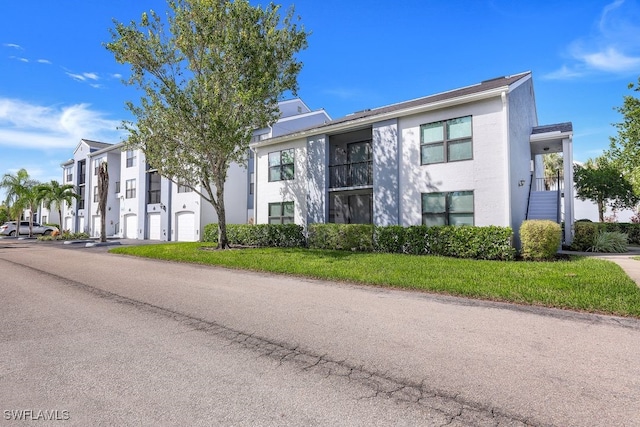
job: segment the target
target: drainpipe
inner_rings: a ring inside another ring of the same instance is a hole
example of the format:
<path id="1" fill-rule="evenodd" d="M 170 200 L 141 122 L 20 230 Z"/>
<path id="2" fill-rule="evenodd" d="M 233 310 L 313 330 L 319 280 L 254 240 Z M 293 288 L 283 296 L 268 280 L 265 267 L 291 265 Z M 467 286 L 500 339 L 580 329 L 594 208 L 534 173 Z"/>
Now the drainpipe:
<path id="1" fill-rule="evenodd" d="M 257 165 L 258 163 L 258 150 L 254 147 L 250 147 L 250 149 L 253 153 L 253 160 L 254 158 L 253 167 L 254 181 L 253 204 L 253 223 L 256 224 L 258 223 L 257 215 L 258 209 L 257 203 L 258 185 Z"/>
<path id="2" fill-rule="evenodd" d="M 505 143 L 504 153 L 505 157 L 504 162 L 505 168 L 504 172 L 505 174 L 504 193 L 506 196 L 506 200 L 505 213 L 507 222 L 505 226 L 513 226 L 512 221 L 512 209 L 511 205 L 512 201 L 511 186 L 510 148 L 509 125 L 509 107 L 508 103 L 507 92 L 503 91 L 501 94 L 502 105 L 504 113 L 503 124 L 504 141 Z M 518 233 L 515 229 L 514 232 Z"/>

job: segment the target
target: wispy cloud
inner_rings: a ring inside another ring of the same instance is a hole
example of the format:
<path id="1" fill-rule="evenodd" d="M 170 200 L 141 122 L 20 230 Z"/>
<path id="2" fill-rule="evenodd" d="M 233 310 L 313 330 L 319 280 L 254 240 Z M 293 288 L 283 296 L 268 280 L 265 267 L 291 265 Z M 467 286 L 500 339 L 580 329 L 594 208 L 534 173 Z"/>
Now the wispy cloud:
<path id="1" fill-rule="evenodd" d="M 88 83 L 90 87 L 97 88 L 101 88 L 103 85 L 94 83 L 101 79 L 98 74 L 94 72 L 86 72 L 79 74 L 64 70 L 66 74 L 73 79 L 79 82 L 84 82 Z"/>
<path id="2" fill-rule="evenodd" d="M 110 142 L 120 141 L 121 131 L 116 129 L 120 122 L 106 117 L 104 113 L 91 109 L 90 104 L 78 104 L 67 106 L 46 106 L 33 104 L 14 99 L 0 98 L 0 146 L 6 146 L 45 150 L 75 146 L 81 138 L 85 138 Z"/>
<path id="3" fill-rule="evenodd" d="M 38 59 L 37 61 L 38 63 L 47 64 L 52 64 L 52 62 L 46 59 Z"/>
<path id="4" fill-rule="evenodd" d="M 23 50 L 23 49 L 20 45 L 13 43 L 4 43 L 3 46 L 6 47 L 13 48 L 19 50 Z"/>
<path id="5" fill-rule="evenodd" d="M 543 76 L 547 79 L 573 79 L 597 73 L 631 74 L 640 72 L 640 18 L 640 8 L 635 1 L 616 0 L 604 7 L 599 17 L 594 23 L 594 30 L 592 35 L 584 36 L 573 41 L 566 49 L 568 62 L 558 69 Z"/>
<path id="6" fill-rule="evenodd" d="M 8 58 L 13 59 L 23 62 L 27 63 L 30 61 L 27 58 L 14 56 L 11 56 Z"/>

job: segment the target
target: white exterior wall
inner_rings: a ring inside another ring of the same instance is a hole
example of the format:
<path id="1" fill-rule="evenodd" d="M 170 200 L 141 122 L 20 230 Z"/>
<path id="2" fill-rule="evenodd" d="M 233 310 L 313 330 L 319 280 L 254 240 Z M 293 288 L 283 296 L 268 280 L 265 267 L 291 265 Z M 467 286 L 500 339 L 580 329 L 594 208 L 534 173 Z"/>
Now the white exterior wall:
<path id="1" fill-rule="evenodd" d="M 256 190 L 255 223 L 268 223 L 268 207 L 269 203 L 293 201 L 295 212 L 294 222 L 305 227 L 307 216 L 306 196 L 307 192 L 307 139 L 301 139 L 272 146 L 267 146 L 259 149 L 256 155 L 257 167 Z M 269 182 L 269 176 L 268 153 L 283 150 L 294 147 L 295 175 L 294 180 L 288 180 Z"/>
<path id="2" fill-rule="evenodd" d="M 522 223 L 526 219 L 526 215 L 531 179 L 531 148 L 530 137 L 532 128 L 538 125 L 532 79 L 528 79 L 510 92 L 505 100 L 509 121 L 509 151 L 510 157 L 509 166 L 508 188 L 510 192 L 511 205 L 510 207 L 511 221 L 510 225 L 514 231 L 515 243 L 519 248 L 519 229 Z M 538 156 L 541 163 L 543 157 Z M 523 180 L 524 184 L 520 185 Z"/>
<path id="3" fill-rule="evenodd" d="M 398 127 L 400 136 L 400 225 L 406 226 L 422 224 L 421 194 L 431 192 L 463 191 L 474 190 L 474 225 L 479 226 L 495 225 L 504 226 L 510 225 L 510 219 L 507 214 L 507 200 L 504 193 L 506 176 L 506 152 L 505 117 L 500 97 L 469 104 L 400 118 Z M 425 165 L 420 165 L 420 125 L 438 121 L 467 116 L 472 115 L 473 159 L 463 161 Z"/>
<path id="4" fill-rule="evenodd" d="M 120 190 L 119 197 L 120 201 L 119 224 L 119 237 L 125 237 L 127 217 L 134 214 L 136 217 L 136 223 L 135 238 L 143 239 L 144 227 L 142 228 L 144 212 L 140 207 L 141 203 L 144 203 L 144 194 L 142 194 L 144 189 L 144 159 L 141 151 L 137 150 L 136 164 L 131 167 L 126 167 L 126 151 L 121 152 L 120 167 Z M 131 179 L 136 179 L 136 197 L 127 199 L 126 196 L 126 181 Z"/>

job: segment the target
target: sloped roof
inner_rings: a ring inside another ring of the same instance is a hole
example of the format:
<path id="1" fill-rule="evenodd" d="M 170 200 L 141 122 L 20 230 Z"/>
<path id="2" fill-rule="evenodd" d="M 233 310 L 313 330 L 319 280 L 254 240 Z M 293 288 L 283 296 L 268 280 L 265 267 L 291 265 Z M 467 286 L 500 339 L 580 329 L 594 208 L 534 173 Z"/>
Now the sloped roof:
<path id="1" fill-rule="evenodd" d="M 367 110 L 356 112 L 337 119 L 331 120 L 321 125 L 299 130 L 288 134 L 254 143 L 257 146 L 270 143 L 270 141 L 288 137 L 302 133 L 313 132 L 321 129 L 338 125 L 347 125 L 351 122 L 359 122 L 373 120 L 378 116 L 388 116 L 396 111 L 400 115 L 404 111 L 410 110 L 424 106 L 427 107 L 431 104 L 435 104 L 444 101 L 453 100 L 501 88 L 510 86 L 523 79 L 530 78 L 532 72 L 525 72 L 523 73 L 495 78 L 483 81 L 477 84 L 453 90 L 398 103 Z"/>
<path id="2" fill-rule="evenodd" d="M 534 127 L 531 132 L 531 134 L 537 134 L 555 132 L 560 132 L 564 133 L 573 131 L 572 123 L 570 122 L 561 123 L 548 125 Z"/>
<path id="3" fill-rule="evenodd" d="M 113 145 L 114 144 L 96 141 L 85 139 L 83 138 L 81 141 L 85 142 L 90 148 L 95 149 L 101 149 L 106 148 Z"/>
<path id="4" fill-rule="evenodd" d="M 327 125 L 335 124 L 388 113 L 393 112 L 441 101 L 478 93 L 505 86 L 509 86 L 517 81 L 530 75 L 530 72 L 486 80 L 478 84 L 436 94 L 382 107 L 357 112 L 335 120 L 328 122 Z"/>

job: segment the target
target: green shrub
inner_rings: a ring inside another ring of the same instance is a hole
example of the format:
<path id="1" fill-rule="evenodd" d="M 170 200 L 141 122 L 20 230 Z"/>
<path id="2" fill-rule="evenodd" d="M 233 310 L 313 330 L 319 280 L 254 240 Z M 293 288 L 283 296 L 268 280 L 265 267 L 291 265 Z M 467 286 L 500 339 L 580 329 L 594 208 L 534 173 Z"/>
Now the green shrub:
<path id="1" fill-rule="evenodd" d="M 82 232 L 80 232 L 72 233 L 67 230 L 67 231 L 62 232 L 57 238 L 61 240 L 79 240 L 88 239 L 90 238 L 89 234 Z"/>
<path id="2" fill-rule="evenodd" d="M 319 249 L 349 250 L 356 251 L 370 252 L 374 250 L 373 237 L 374 226 L 369 224 L 333 224 L 310 224 L 309 229 L 308 244 L 310 248 Z"/>
<path id="3" fill-rule="evenodd" d="M 560 225 L 552 221 L 546 220 L 527 220 L 522 223 L 520 230 L 520 234 L 522 245 L 522 255 L 524 259 L 533 260 L 549 260 L 554 258 L 560 246 L 561 240 L 561 229 Z"/>
<path id="4" fill-rule="evenodd" d="M 302 226 L 295 224 L 227 224 L 227 238 L 230 244 L 246 246 L 267 247 L 305 247 L 305 239 Z M 207 242 L 218 243 L 218 223 L 213 223 L 205 225 L 203 235 L 203 241 Z"/>
<path id="5" fill-rule="evenodd" d="M 376 252 L 395 253 L 403 253 L 405 244 L 405 232 L 406 228 L 402 226 L 376 226 L 374 229 L 374 248 Z"/>
<path id="6" fill-rule="evenodd" d="M 612 232 L 600 231 L 595 237 L 592 245 L 590 251 L 594 252 L 613 253 L 622 253 L 628 251 L 628 237 L 626 234 L 618 232 Z"/>
<path id="7" fill-rule="evenodd" d="M 595 239 L 599 232 L 600 223 L 584 222 L 576 222 L 574 225 L 574 236 L 573 241 L 571 245 L 571 250 L 582 251 L 589 251 L 592 246 Z"/>
<path id="8" fill-rule="evenodd" d="M 204 242 L 218 243 L 218 224 L 216 223 L 211 223 L 204 226 L 202 240 Z"/>
<path id="9" fill-rule="evenodd" d="M 516 254 L 512 244 L 513 233 L 510 227 L 441 226 L 429 227 L 422 225 L 404 228 L 398 226 L 376 227 L 375 234 L 376 251 L 383 252 L 394 252 L 421 255 L 428 254 L 464 258 L 499 260 L 513 260 Z"/>

